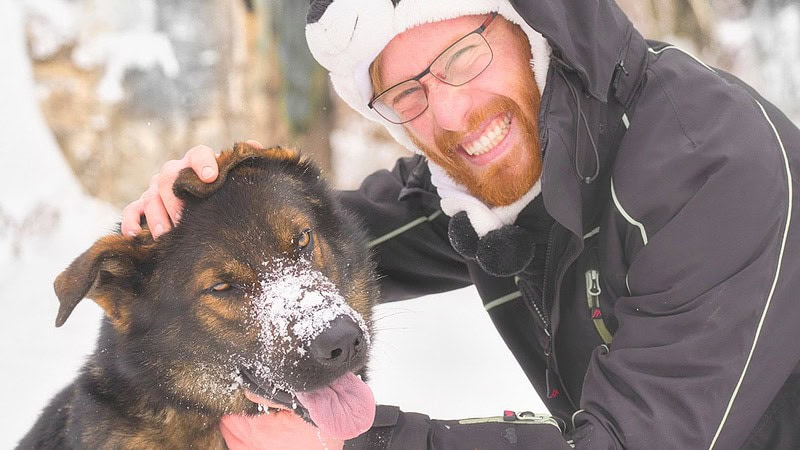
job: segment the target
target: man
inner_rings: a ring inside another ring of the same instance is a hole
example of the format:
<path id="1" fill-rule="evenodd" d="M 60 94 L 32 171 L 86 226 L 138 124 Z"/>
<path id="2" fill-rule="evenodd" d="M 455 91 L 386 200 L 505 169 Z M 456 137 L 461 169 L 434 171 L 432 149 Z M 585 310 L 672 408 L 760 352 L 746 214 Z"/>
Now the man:
<path id="1" fill-rule="evenodd" d="M 348 207 L 365 218 L 374 237 L 386 302 L 475 284 L 496 327 L 563 430 L 526 416 L 509 414 L 508 421 L 440 421 L 380 405 L 374 428 L 347 444 L 353 448 L 623 448 L 796 448 L 800 439 L 800 309 L 795 299 L 800 287 L 800 235 L 794 174 L 800 167 L 800 132 L 781 112 L 731 75 L 707 66 L 674 47 L 644 40 L 612 0 L 369 0 L 316 0 L 311 3 L 306 35 L 313 54 L 329 71 L 336 91 L 353 109 L 384 124 L 396 139 L 419 155 L 400 160 L 392 172 L 381 171 L 368 178 L 357 192 L 342 192 Z M 139 215 L 144 212 L 152 229 L 166 230 L 181 211 L 169 189 L 177 169 L 189 166 L 209 180 L 217 175 L 212 151 L 204 146 L 191 150 L 183 160 L 168 163 L 143 197 L 126 208 L 123 232 L 135 233 Z M 226 436 L 251 443 L 271 425 L 232 417 Z"/>

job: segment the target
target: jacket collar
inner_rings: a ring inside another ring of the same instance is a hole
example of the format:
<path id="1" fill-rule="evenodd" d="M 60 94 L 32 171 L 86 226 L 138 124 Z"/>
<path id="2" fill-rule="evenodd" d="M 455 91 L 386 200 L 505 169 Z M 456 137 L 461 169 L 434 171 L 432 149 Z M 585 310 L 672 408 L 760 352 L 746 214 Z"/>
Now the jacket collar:
<path id="1" fill-rule="evenodd" d="M 539 112 L 539 131 L 544 156 L 542 182 L 542 192 L 547 210 L 555 219 L 579 238 L 597 225 L 592 218 L 596 218 L 598 209 L 604 204 L 601 197 L 608 188 L 608 181 L 618 146 L 630 123 L 643 81 L 648 58 L 646 41 L 632 27 L 627 30 L 620 58 L 610 62 L 615 66 L 605 101 L 584 93 L 582 73 L 554 55 Z"/>
<path id="2" fill-rule="evenodd" d="M 625 56 L 633 29 L 631 22 L 613 1 L 605 0 L 588 2 L 584 0 L 538 1 L 510 0 L 513 7 L 528 24 L 546 38 L 555 54 L 577 73 L 586 92 L 598 100 L 606 102 L 618 62 Z"/>

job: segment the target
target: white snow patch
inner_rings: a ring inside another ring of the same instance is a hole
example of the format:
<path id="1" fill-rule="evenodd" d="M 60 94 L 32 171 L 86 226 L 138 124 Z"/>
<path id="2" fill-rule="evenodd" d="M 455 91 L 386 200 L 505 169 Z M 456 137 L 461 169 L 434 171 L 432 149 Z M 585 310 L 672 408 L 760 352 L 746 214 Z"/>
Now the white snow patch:
<path id="1" fill-rule="evenodd" d="M 25 0 L 25 11 L 27 15 L 27 23 L 30 33 L 31 57 L 38 59 L 45 59 L 50 57 L 66 46 L 74 42 L 77 38 L 79 33 L 78 10 L 76 3 L 59 0 Z"/>
<path id="2" fill-rule="evenodd" d="M 348 305 L 333 282 L 320 272 L 314 269 L 308 261 L 288 262 L 276 259 L 273 263 L 274 268 L 261 283 L 261 295 L 253 301 L 256 325 L 260 327 L 262 341 L 266 348 L 271 348 L 276 339 L 297 341 L 305 347 L 315 338 L 328 328 L 333 320 L 340 316 L 349 316 L 357 323 L 364 333 L 365 341 L 369 344 L 368 328 L 362 316 Z"/>
<path id="3" fill-rule="evenodd" d="M 276 259 L 264 264 L 269 268 L 261 282 L 260 294 L 252 299 L 253 309 L 253 324 L 259 331 L 259 340 L 266 356 L 262 361 L 245 361 L 245 365 L 253 369 L 257 377 L 271 381 L 277 388 L 293 392 L 282 375 L 306 357 L 307 349 L 312 341 L 329 327 L 334 319 L 341 316 L 350 316 L 362 330 L 366 346 L 370 343 L 369 329 L 364 318 L 347 303 L 334 283 L 305 260 L 294 261 Z"/>
<path id="4" fill-rule="evenodd" d="M 83 43 L 73 51 L 72 58 L 74 63 L 80 67 L 89 68 L 100 66 L 105 68 L 105 72 L 97 87 L 97 92 L 100 100 L 109 103 L 115 103 L 124 99 L 125 95 L 123 84 L 125 75 L 132 70 L 148 71 L 159 67 L 167 77 L 174 79 L 180 74 L 180 67 L 171 42 L 166 34 L 152 31 L 124 31 L 105 34 Z"/>
<path id="5" fill-rule="evenodd" d="M 104 72 L 97 88 L 98 97 L 102 102 L 115 103 L 125 99 L 124 80 L 127 73 L 134 70 L 149 71 L 158 68 L 169 78 L 174 79 L 180 74 L 180 66 L 171 41 L 166 34 L 158 30 L 157 7 L 154 0 L 135 0 L 128 2 L 93 2 L 87 3 L 58 0 L 25 0 L 24 4 L 30 37 L 32 56 L 37 59 L 47 59 L 62 49 L 74 45 L 71 55 L 72 61 L 79 67 L 86 69 L 101 68 Z"/>

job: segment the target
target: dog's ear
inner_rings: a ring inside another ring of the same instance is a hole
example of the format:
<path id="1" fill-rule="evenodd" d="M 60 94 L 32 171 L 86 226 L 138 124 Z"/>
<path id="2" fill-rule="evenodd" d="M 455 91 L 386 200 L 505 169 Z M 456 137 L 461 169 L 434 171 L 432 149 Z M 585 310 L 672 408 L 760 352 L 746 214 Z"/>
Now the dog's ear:
<path id="1" fill-rule="evenodd" d="M 223 151 L 217 159 L 219 170 L 218 178 L 213 183 L 206 183 L 200 180 L 191 168 L 182 169 L 173 185 L 173 191 L 176 196 L 183 200 L 190 198 L 206 198 L 215 192 L 225 181 L 229 173 L 238 166 L 244 163 L 260 159 L 298 161 L 302 159 L 300 154 L 297 150 L 284 148 L 277 146 L 269 148 L 259 148 L 246 143 L 236 143 L 232 149 Z"/>
<path id="2" fill-rule="evenodd" d="M 130 324 L 130 311 L 131 303 L 137 301 L 136 297 L 137 291 L 147 273 L 146 266 L 151 263 L 155 245 L 149 232 L 146 228 L 135 237 L 128 237 L 120 235 L 108 235 L 95 242 L 91 247 L 72 262 L 55 280 L 54 286 L 60 305 L 56 320 L 56 326 L 60 327 L 68 318 L 78 303 L 84 298 L 91 298 L 102 308 L 115 327 L 124 331 Z"/>

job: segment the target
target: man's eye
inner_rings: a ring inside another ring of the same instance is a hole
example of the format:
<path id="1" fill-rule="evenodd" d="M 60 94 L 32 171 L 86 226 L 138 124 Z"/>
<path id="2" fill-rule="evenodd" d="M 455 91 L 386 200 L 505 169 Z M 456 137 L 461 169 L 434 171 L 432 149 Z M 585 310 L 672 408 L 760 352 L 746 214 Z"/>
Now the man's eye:
<path id="1" fill-rule="evenodd" d="M 458 49 L 455 53 L 454 52 L 447 61 L 443 76 L 454 75 L 462 71 L 468 70 L 471 65 L 475 64 L 481 55 L 477 50 L 479 48 L 475 45 L 472 45 Z"/>
<path id="2" fill-rule="evenodd" d="M 404 109 L 406 104 L 415 102 L 415 94 L 419 92 L 421 87 L 416 86 L 405 89 L 393 97 L 391 102 L 394 108 L 399 109 Z"/>

